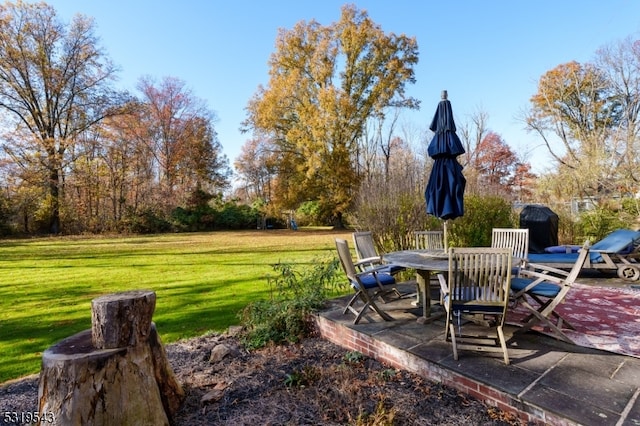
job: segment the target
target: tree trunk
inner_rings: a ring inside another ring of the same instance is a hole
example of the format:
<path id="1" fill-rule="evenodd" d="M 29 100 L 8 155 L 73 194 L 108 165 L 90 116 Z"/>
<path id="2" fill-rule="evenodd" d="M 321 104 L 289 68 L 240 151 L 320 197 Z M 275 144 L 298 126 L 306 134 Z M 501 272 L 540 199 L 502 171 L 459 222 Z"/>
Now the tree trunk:
<path id="1" fill-rule="evenodd" d="M 53 415 L 58 425 L 169 425 L 181 402 L 184 394 L 172 371 L 154 324 L 150 322 L 155 304 L 155 293 L 137 291 L 106 296 L 92 300 L 92 329 L 83 331 L 52 346 L 44 352 L 39 385 L 39 410 L 44 419 Z"/>
<path id="2" fill-rule="evenodd" d="M 49 179 L 49 194 L 51 198 L 50 202 L 51 204 L 51 210 L 49 224 L 49 233 L 56 235 L 60 233 L 60 207 L 59 174 L 57 169 L 51 169 Z"/>

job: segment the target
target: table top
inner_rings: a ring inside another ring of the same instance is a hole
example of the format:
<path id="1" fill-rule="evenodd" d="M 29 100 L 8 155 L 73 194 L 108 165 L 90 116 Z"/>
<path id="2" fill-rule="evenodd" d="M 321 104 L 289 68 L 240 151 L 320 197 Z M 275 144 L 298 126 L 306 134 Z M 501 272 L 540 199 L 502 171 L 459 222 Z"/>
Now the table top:
<path id="1" fill-rule="evenodd" d="M 422 270 L 437 271 L 448 271 L 448 255 L 442 250 L 405 250 L 401 251 L 391 252 L 382 255 L 383 260 L 386 262 L 395 264 L 400 266 Z"/>

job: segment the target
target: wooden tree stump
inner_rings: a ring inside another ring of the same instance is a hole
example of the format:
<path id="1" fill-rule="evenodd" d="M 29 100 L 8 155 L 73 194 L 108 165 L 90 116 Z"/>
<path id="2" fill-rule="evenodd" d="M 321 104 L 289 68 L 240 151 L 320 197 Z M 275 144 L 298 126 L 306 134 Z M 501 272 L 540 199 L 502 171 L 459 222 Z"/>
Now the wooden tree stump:
<path id="1" fill-rule="evenodd" d="M 144 343 L 148 337 L 156 300 L 155 293 L 151 291 L 132 291 L 128 292 L 112 294 L 96 298 L 92 302 L 92 339 L 94 347 L 98 349 L 109 349 L 130 346 L 135 346 L 139 343 Z"/>
<path id="2" fill-rule="evenodd" d="M 161 341 L 150 318 L 156 305 L 154 292 L 137 291 L 104 296 L 92 301 L 92 328 L 58 342 L 44 351 L 39 386 L 39 410 L 41 414 L 54 415 L 58 425 L 169 425 L 184 396 L 183 390 L 177 381 L 169 364 Z"/>

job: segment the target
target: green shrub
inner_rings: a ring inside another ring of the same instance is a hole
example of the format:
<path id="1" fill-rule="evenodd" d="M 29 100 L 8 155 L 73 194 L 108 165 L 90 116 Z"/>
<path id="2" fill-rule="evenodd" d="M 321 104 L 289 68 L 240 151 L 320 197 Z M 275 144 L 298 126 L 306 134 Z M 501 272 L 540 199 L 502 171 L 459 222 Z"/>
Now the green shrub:
<path id="1" fill-rule="evenodd" d="M 517 228 L 516 217 L 509 202 L 502 198 L 494 196 L 488 196 L 470 195 L 465 197 L 464 204 L 464 216 L 455 219 L 449 222 L 447 233 L 449 246 L 458 247 L 487 247 L 491 245 L 492 228 Z"/>
<path id="2" fill-rule="evenodd" d="M 638 225 L 637 200 L 628 199 L 621 202 L 622 208 L 605 204 L 598 205 L 595 209 L 586 211 L 580 214 L 577 223 L 580 235 L 583 241 L 589 239 L 592 243 L 601 239 L 614 230 L 622 228 L 630 228 L 635 229 Z"/>
<path id="3" fill-rule="evenodd" d="M 296 342 L 305 337 L 311 335 L 314 330 L 310 315 L 324 306 L 330 292 L 335 288 L 337 281 L 338 260 L 334 258 L 329 261 L 322 261 L 312 262 L 313 268 L 307 265 L 301 266 L 302 272 L 296 270 L 289 264 L 278 263 L 272 266 L 277 275 L 268 277 L 267 281 L 271 292 L 270 300 L 257 301 L 246 306 L 240 313 L 240 318 L 246 332 L 240 337 L 244 345 L 250 349 L 260 348 L 270 343 L 279 344 L 287 342 Z"/>
<path id="4" fill-rule="evenodd" d="M 640 198 L 624 198 L 621 203 L 623 212 L 632 218 L 635 218 L 636 225 L 638 224 L 638 220 L 640 220 Z"/>
<path id="5" fill-rule="evenodd" d="M 226 202 L 219 207 L 215 213 L 216 217 L 216 229 L 225 229 L 229 230 L 242 229 L 255 229 L 260 213 L 255 209 L 249 206 L 231 202 Z"/>
<path id="6" fill-rule="evenodd" d="M 299 226 L 316 226 L 322 224 L 320 210 L 320 206 L 318 201 L 306 201 L 300 205 L 300 206 L 296 211 L 296 220 Z"/>
<path id="7" fill-rule="evenodd" d="M 137 212 L 130 208 L 126 213 L 123 222 L 123 229 L 127 232 L 142 234 L 162 233 L 172 231 L 172 225 L 168 221 L 164 219 L 161 213 L 149 208 L 147 208 L 140 212 Z"/>
<path id="8" fill-rule="evenodd" d="M 239 204 L 235 201 L 231 201 L 223 202 L 217 199 L 212 206 L 206 203 L 194 204 L 190 204 L 186 207 L 179 207 L 173 210 L 171 217 L 175 228 L 180 231 L 191 232 L 221 230 L 255 229 L 259 216 L 259 212 L 250 206 Z"/>
<path id="9" fill-rule="evenodd" d="M 362 364 L 364 360 L 364 356 L 361 352 L 357 351 L 348 351 L 343 357 L 343 361 L 347 364 Z"/>

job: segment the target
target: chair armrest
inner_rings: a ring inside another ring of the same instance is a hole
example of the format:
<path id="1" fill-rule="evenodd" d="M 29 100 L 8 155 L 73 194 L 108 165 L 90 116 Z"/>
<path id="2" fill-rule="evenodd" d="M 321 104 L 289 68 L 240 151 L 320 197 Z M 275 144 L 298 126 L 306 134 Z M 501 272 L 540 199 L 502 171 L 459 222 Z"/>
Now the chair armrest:
<path id="1" fill-rule="evenodd" d="M 382 259 L 380 256 L 370 257 L 361 259 L 353 264 L 357 268 L 361 268 L 364 266 L 369 266 L 373 267 L 373 266 L 382 264 Z"/>
<path id="2" fill-rule="evenodd" d="M 545 273 L 537 272 L 529 270 L 522 270 L 521 273 L 521 277 L 533 280 L 523 288 L 513 294 L 512 297 L 517 300 L 519 298 L 541 283 L 551 283 L 560 286 L 564 286 L 564 278 L 559 277 Z"/>
<path id="3" fill-rule="evenodd" d="M 441 291 L 443 296 L 448 294 L 449 292 L 449 288 L 445 278 L 443 274 L 437 274 L 437 275 L 439 282 Z"/>
<path id="4" fill-rule="evenodd" d="M 543 273 L 549 274 L 550 273 L 561 276 L 566 277 L 569 275 L 569 272 L 544 264 L 531 263 L 527 262 L 526 264 L 520 271 L 521 274 L 525 272 L 525 271 Z"/>
<path id="5" fill-rule="evenodd" d="M 538 271 L 528 270 L 526 269 L 521 271 L 521 278 L 526 278 L 534 280 L 531 284 L 538 284 L 544 281 L 550 282 L 556 284 L 561 284 L 564 282 L 566 275 L 562 277 L 555 276 L 550 274 L 545 271 L 542 272 Z M 532 288 L 534 285 L 529 284 L 526 288 Z"/>

